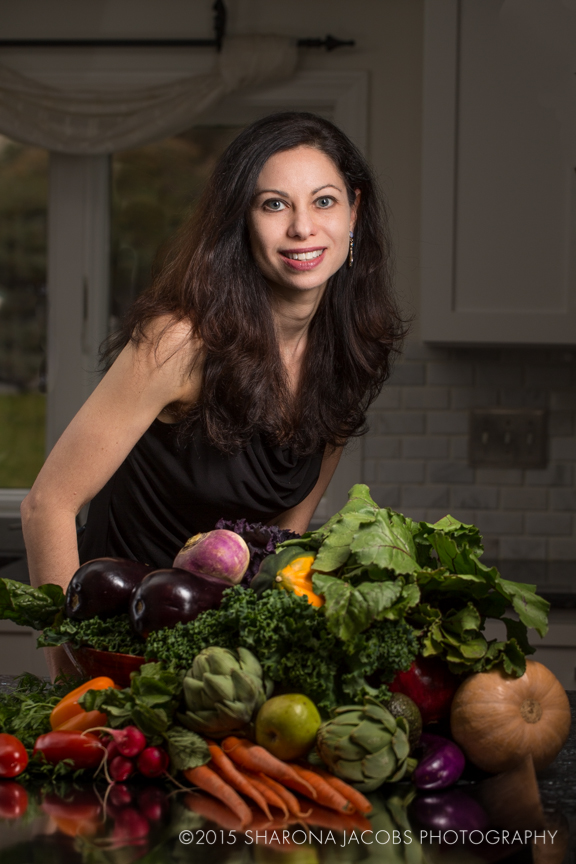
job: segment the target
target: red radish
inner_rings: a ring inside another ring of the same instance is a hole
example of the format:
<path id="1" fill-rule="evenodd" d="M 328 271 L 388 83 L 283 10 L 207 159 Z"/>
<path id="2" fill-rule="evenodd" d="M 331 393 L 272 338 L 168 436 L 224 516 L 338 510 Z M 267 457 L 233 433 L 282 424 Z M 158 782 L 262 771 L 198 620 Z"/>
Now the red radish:
<path id="1" fill-rule="evenodd" d="M 135 726 L 128 726 L 122 729 L 114 729 L 103 727 L 94 727 L 94 729 L 100 729 L 110 735 L 113 740 L 106 745 L 108 757 L 110 759 L 119 754 L 125 757 L 130 758 L 137 756 L 146 747 L 146 739 L 143 733 Z"/>
<path id="2" fill-rule="evenodd" d="M 173 567 L 186 570 L 194 574 L 215 577 L 223 580 L 233 585 L 239 583 L 247 570 L 250 560 L 250 552 L 246 543 L 240 535 L 225 529 L 216 529 L 207 533 L 200 533 L 190 538 L 174 559 Z"/>
<path id="3" fill-rule="evenodd" d="M 146 748 L 146 739 L 143 733 L 135 726 L 128 726 L 118 732 L 115 738 L 115 743 L 120 754 L 128 758 L 132 758 L 139 755 Z"/>
<path id="4" fill-rule="evenodd" d="M 139 813 L 134 807 L 126 807 L 121 810 L 116 818 L 112 836 L 115 840 L 132 841 L 146 836 L 149 831 L 149 824 L 146 818 Z"/>
<path id="5" fill-rule="evenodd" d="M 112 738 L 106 746 L 106 749 L 108 761 L 110 761 L 117 756 L 121 755 L 115 742 Z"/>
<path id="6" fill-rule="evenodd" d="M 427 657 L 417 656 L 408 671 L 398 673 L 392 683 L 388 685 L 391 691 L 405 694 L 414 701 L 421 713 L 424 725 L 450 716 L 450 708 L 454 695 L 460 684 L 462 679 L 450 672 L 446 663 L 440 659 L 433 656 Z"/>
<path id="7" fill-rule="evenodd" d="M 132 794 L 126 785 L 117 782 L 111 789 L 109 795 L 108 800 L 111 805 L 116 808 L 122 808 L 131 804 L 133 800 Z"/>
<path id="8" fill-rule="evenodd" d="M 160 821 L 167 812 L 169 804 L 168 798 L 165 792 L 157 786 L 151 785 L 144 788 L 138 795 L 138 809 L 149 821 L 153 822 Z"/>
<path id="9" fill-rule="evenodd" d="M 112 780 L 122 783 L 132 775 L 135 769 L 134 761 L 120 755 L 113 758 L 108 767 L 109 773 Z"/>
<path id="10" fill-rule="evenodd" d="M 138 770 L 145 776 L 151 778 L 158 777 L 165 773 L 169 764 L 169 757 L 166 751 L 159 747 L 147 747 L 139 756 L 137 764 Z"/>

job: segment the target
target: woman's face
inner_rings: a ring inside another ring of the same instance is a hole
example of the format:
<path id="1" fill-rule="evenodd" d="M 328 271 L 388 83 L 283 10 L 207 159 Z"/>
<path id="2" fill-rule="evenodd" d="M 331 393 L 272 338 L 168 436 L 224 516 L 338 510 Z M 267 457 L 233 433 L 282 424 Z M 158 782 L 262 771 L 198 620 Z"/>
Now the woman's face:
<path id="1" fill-rule="evenodd" d="M 259 176 L 249 215 L 249 228 L 252 251 L 258 266 L 271 287 L 301 291 L 323 288 L 328 280 L 346 261 L 349 249 L 349 232 L 354 228 L 359 195 L 357 191 L 355 203 L 350 206 L 344 180 L 336 166 L 328 156 L 318 149 L 308 146 L 299 147 L 275 154 L 268 160 Z"/>

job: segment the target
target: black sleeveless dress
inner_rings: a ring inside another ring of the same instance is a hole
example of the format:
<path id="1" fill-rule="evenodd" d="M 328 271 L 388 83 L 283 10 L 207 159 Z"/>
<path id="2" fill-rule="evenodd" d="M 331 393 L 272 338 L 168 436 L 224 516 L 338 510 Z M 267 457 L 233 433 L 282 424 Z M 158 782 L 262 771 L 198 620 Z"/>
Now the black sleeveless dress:
<path id="1" fill-rule="evenodd" d="M 246 449 L 233 456 L 226 455 L 211 445 L 197 428 L 184 439 L 179 433 L 179 424 L 168 424 L 155 420 L 105 486 L 91 502 L 86 527 L 79 540 L 80 563 L 99 557 L 109 556 L 133 559 L 159 568 L 170 567 L 176 554 L 189 537 L 199 532 L 211 530 L 220 518 L 267 522 L 301 502 L 310 493 L 319 476 L 322 454 L 296 458 L 288 447 L 266 445 L 259 436 L 254 436 Z"/>

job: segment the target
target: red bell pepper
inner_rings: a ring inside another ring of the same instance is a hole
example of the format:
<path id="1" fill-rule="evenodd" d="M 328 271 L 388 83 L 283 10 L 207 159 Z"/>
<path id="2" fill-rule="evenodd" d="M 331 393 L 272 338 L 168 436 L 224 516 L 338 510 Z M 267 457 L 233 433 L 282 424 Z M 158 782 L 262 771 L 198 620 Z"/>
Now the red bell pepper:
<path id="1" fill-rule="evenodd" d="M 417 656 L 408 671 L 398 673 L 388 688 L 393 692 L 403 693 L 415 702 L 421 713 L 423 725 L 449 717 L 453 697 L 461 682 L 461 678 L 450 672 L 446 663 L 440 659 L 433 656 L 427 657 Z"/>
<path id="2" fill-rule="evenodd" d="M 56 730 L 39 736 L 34 746 L 33 754 L 42 753 L 45 759 L 52 765 L 68 759 L 72 761 L 73 770 L 84 769 L 94 769 L 98 767 L 104 756 L 106 750 L 97 737 L 89 733 L 83 733 L 76 731 L 64 731 Z"/>

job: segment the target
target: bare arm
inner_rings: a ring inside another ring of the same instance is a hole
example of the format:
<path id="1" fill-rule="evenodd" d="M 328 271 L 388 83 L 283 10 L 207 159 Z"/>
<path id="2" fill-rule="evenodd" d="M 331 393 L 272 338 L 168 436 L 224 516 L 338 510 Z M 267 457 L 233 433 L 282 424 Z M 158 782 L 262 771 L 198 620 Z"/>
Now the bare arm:
<path id="1" fill-rule="evenodd" d="M 292 530 L 299 534 L 303 534 L 308 528 L 309 522 L 326 490 L 339 462 L 343 448 L 339 447 L 334 450 L 327 448 L 322 461 L 319 477 L 317 483 L 309 494 L 301 503 L 280 515 L 274 522 L 280 527 Z"/>
<path id="2" fill-rule="evenodd" d="M 150 334 L 150 340 L 137 347 L 130 345 L 126 347 L 93 393 L 69 425 L 51 452 L 21 508 L 23 530 L 32 585 L 50 582 L 60 584 L 64 591 L 79 565 L 76 535 L 75 518 L 82 507 L 94 497 L 121 464 L 134 445 L 166 405 L 175 401 L 190 402 L 199 386 L 199 373 L 192 382 L 188 373 L 192 347 L 187 326 L 176 323 L 162 338 L 157 352 L 153 351 L 154 328 Z"/>
<path id="3" fill-rule="evenodd" d="M 182 324 L 173 325 L 162 338 L 157 353 L 153 347 L 157 328 L 164 328 L 167 319 L 161 319 L 153 325 L 149 334 L 150 341 L 137 346 L 127 345 L 104 378 L 56 443 L 21 508 L 22 524 L 32 585 L 58 583 L 64 591 L 79 565 L 75 519 L 80 509 L 96 495 L 120 465 L 138 440 L 165 406 L 173 402 L 194 402 L 200 387 L 200 369 L 190 377 L 189 370 L 194 348 L 190 341 L 189 328 Z M 44 651 L 52 680 L 60 673 L 77 674 L 62 648 L 51 648 Z"/>

